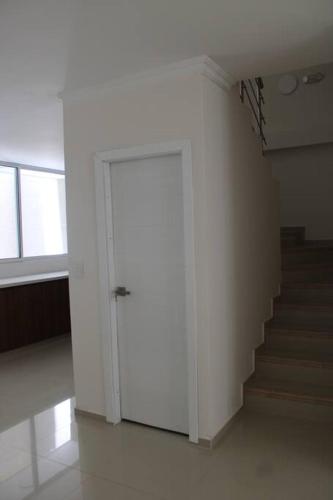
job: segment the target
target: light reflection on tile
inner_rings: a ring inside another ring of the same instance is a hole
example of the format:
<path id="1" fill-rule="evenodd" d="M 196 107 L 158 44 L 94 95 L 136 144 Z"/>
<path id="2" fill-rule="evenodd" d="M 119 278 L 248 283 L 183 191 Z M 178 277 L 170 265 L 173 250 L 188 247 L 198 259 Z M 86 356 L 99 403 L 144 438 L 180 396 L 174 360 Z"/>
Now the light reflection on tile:
<path id="1" fill-rule="evenodd" d="M 48 459 L 70 466 L 78 466 L 79 462 L 79 444 L 75 441 L 71 440 L 62 446 L 47 455 Z"/>
<path id="2" fill-rule="evenodd" d="M 22 422 L 0 433 L 0 444 L 9 445 L 25 450 L 30 450 L 41 441 L 49 437 L 50 441 L 54 440 L 54 448 L 62 442 L 63 443 L 70 439 L 71 425 L 74 420 L 74 407 L 75 401 L 73 397 L 58 404 L 51 408 L 41 412 Z"/>
<path id="3" fill-rule="evenodd" d="M 56 481 L 57 485 L 61 483 L 61 477 L 68 472 L 65 467 L 54 462 L 39 458 L 37 458 L 30 466 L 22 470 L 7 480 L 0 483 L 0 498 L 7 500 L 23 500 L 28 496 L 34 494 L 33 498 L 39 498 L 36 494 L 40 494 L 45 487 L 50 487 Z M 71 480 L 75 483 L 68 493 L 72 491 L 80 485 L 81 475 L 78 471 L 75 471 L 75 477 Z"/>
<path id="4" fill-rule="evenodd" d="M 71 400 L 67 399 L 54 407 L 55 431 L 55 448 L 58 448 L 66 442 L 70 440 L 71 436 L 70 427 L 72 420 L 72 411 Z"/>
<path id="5" fill-rule="evenodd" d="M 38 393 L 40 386 L 35 390 L 34 383 L 26 382 L 26 392 L 34 391 L 35 412 L 26 408 L 22 414 L 30 416 L 20 423 L 16 406 L 12 427 L 0 433 L 0 500 L 314 500 L 333 500 L 333 425 L 323 425 L 243 412 L 238 421 L 233 424 L 217 448 L 212 452 L 190 445 L 185 437 L 125 422 L 116 427 L 87 417 L 74 417 L 74 400 L 65 397 L 71 382 L 63 384 L 63 378 L 55 393 L 64 393 L 63 401 L 57 397 L 54 406 L 42 411 L 49 397 L 43 398 L 44 392 Z M 8 411 L 0 414 L 0 430 L 8 426 Z M 48 369 L 47 355 L 52 356 L 53 350 L 48 353 L 43 349 L 43 369 Z M 54 361 L 54 374 L 59 365 Z M 11 382 L 7 375 L 6 384 Z M 70 364 L 70 356 L 65 356 Z M 9 385 L 6 389 L 8 397 Z"/>
<path id="6" fill-rule="evenodd" d="M 74 399 L 68 399 L 43 412 L 37 414 L 34 418 L 37 436 L 41 437 L 46 436 L 50 434 L 53 434 L 61 429 L 68 428 L 70 424 L 74 419 Z"/>
<path id="7" fill-rule="evenodd" d="M 52 494 L 55 499 L 60 498 L 56 492 L 52 493 L 53 490 L 58 490 L 58 485 L 66 482 L 66 486 L 72 483 L 71 492 L 80 484 L 83 474 L 79 471 L 68 467 L 54 460 L 50 461 L 42 457 L 51 453 L 55 450 L 60 449 L 71 441 L 72 434 L 77 434 L 73 423 L 74 413 L 74 399 L 67 399 L 51 408 L 41 412 L 5 431 L 0 434 L 0 499 L 24 499 L 28 495 L 33 495 L 33 498 L 50 498 Z"/>

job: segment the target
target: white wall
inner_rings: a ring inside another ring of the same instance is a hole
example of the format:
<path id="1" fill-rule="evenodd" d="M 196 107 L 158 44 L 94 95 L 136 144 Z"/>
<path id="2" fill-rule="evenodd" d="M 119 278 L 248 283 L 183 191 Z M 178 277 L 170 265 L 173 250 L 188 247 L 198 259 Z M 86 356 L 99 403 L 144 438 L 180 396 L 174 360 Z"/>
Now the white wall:
<path id="1" fill-rule="evenodd" d="M 297 76 L 299 83 L 297 90 L 290 95 L 281 95 L 278 90 L 278 82 L 281 75 L 275 75 L 264 78 L 264 92 L 265 100 L 264 113 L 267 120 L 265 131 L 268 143 L 268 149 L 275 149 L 330 142 L 333 141 L 333 64 L 326 64 L 288 73 Z M 302 83 L 303 75 L 320 72 L 325 73 L 325 79 L 319 83 L 308 85 Z"/>
<path id="2" fill-rule="evenodd" d="M 95 152 L 140 144 L 190 139 L 192 144 L 193 171 L 195 270 L 197 293 L 199 404 L 199 436 L 205 438 L 212 437 L 241 404 L 241 384 L 251 371 L 252 349 L 260 342 L 263 321 L 269 315 L 270 299 L 277 289 L 279 278 L 278 267 L 278 224 L 276 218 L 276 187 L 270 176 L 269 167 L 263 162 L 255 136 L 251 132 L 247 111 L 239 104 L 236 90 L 228 94 L 199 74 L 178 74 L 167 77 L 125 86 L 65 99 L 64 114 L 69 252 L 71 257 L 70 286 L 74 368 L 77 405 L 80 409 L 100 414 L 105 412 L 101 348 L 99 332 L 99 315 L 93 156 Z M 85 271 L 81 273 L 74 272 L 74 267 Z"/>
<path id="3" fill-rule="evenodd" d="M 250 116 L 247 108 L 241 105 L 236 88 L 228 94 L 206 78 L 204 84 L 204 125 L 205 145 L 204 162 L 206 166 L 205 182 L 207 195 L 206 216 L 207 223 L 206 236 L 208 244 L 205 250 L 207 262 L 208 328 L 210 339 L 209 359 L 210 373 L 210 391 L 211 431 L 214 436 L 242 405 L 242 384 L 250 375 L 253 370 L 253 349 L 263 342 L 263 320 L 271 318 L 271 298 L 277 294 L 280 280 L 278 185 L 273 182 L 270 165 L 261 154 L 259 143 L 250 126 Z"/>
<path id="4" fill-rule="evenodd" d="M 281 224 L 287 226 L 305 226 L 307 239 L 333 239 L 333 144 L 321 145 L 269 152 L 268 157 L 272 164 L 274 176 L 280 183 L 280 200 Z"/>
<path id="5" fill-rule="evenodd" d="M 70 291 L 75 384 L 77 404 L 80 409 L 101 414 L 105 411 L 101 348 L 99 332 L 98 276 L 96 242 L 96 225 L 93 157 L 95 152 L 109 150 L 113 148 L 178 140 L 191 139 L 192 145 L 194 186 L 196 231 L 195 253 L 201 264 L 197 270 L 197 277 L 200 292 L 205 276 L 204 244 L 205 236 L 203 179 L 202 144 L 202 123 L 201 78 L 188 75 L 143 83 L 124 88 L 119 88 L 64 102 L 64 115 L 68 242 L 70 261 Z M 205 409 L 209 402 L 204 389 L 208 384 L 208 348 L 206 342 L 200 338 L 199 376 L 200 380 L 200 406 Z M 204 298 L 199 297 L 197 313 L 200 331 L 205 331 L 206 306 Z M 200 428 L 204 430 L 209 426 L 204 410 L 200 417 Z M 84 266 L 84 273 L 80 278 L 73 271 L 73 262 L 77 267 Z"/>
<path id="6" fill-rule="evenodd" d="M 67 255 L 62 255 L 60 256 L 53 256 L 39 257 L 27 258 L 20 260 L 0 261 L 0 279 L 4 278 L 29 275 L 34 274 L 47 273 L 68 270 L 68 259 Z"/>

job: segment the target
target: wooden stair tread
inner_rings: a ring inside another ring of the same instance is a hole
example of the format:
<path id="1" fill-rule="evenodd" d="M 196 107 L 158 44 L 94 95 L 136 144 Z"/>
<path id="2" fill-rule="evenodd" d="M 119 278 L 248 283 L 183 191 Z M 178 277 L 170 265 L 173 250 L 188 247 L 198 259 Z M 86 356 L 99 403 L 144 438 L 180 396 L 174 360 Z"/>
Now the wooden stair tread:
<path id="1" fill-rule="evenodd" d="M 314 240 L 312 241 L 306 241 L 301 244 L 297 245 L 293 247 L 286 247 L 282 249 L 282 254 L 287 254 L 313 252 L 324 250 L 333 251 L 333 240 Z"/>
<path id="2" fill-rule="evenodd" d="M 282 266 L 282 271 L 285 272 L 300 272 L 307 271 L 328 270 L 333 270 L 333 260 L 332 258 L 332 262 L 319 262 L 303 263 L 297 264 L 295 263 L 287 265 Z"/>
<path id="3" fill-rule="evenodd" d="M 279 381 L 254 375 L 244 384 L 245 393 L 265 397 L 311 403 L 329 405 L 333 405 L 333 387 L 327 386 L 320 386 L 298 382 L 286 381 Z"/>
<path id="4" fill-rule="evenodd" d="M 283 283 L 281 289 L 281 290 L 283 294 L 283 289 L 289 290 L 291 289 L 295 290 L 312 289 L 332 289 L 333 291 L 333 282 L 291 282 L 289 283 Z"/>
<path id="5" fill-rule="evenodd" d="M 288 335 L 297 337 L 301 337 L 310 338 L 310 337 L 317 338 L 324 338 L 333 340 L 333 328 L 330 329 L 321 325 L 308 327 L 304 326 L 296 326 L 285 323 L 273 322 L 269 324 L 266 324 L 265 329 L 266 333 L 277 335 Z"/>
<path id="6" fill-rule="evenodd" d="M 281 227 L 280 228 L 280 235 L 283 236 L 297 235 L 302 234 L 300 235 L 305 235 L 305 226 L 283 226 Z"/>
<path id="7" fill-rule="evenodd" d="M 333 303 L 326 303 L 296 302 L 298 301 L 292 302 L 288 301 L 284 302 L 283 300 L 278 299 L 274 301 L 274 308 L 281 309 L 295 310 L 299 310 L 320 311 L 333 311 Z"/>
<path id="8" fill-rule="evenodd" d="M 280 350 L 270 349 L 263 345 L 256 350 L 256 359 L 262 361 L 281 364 L 303 366 L 308 367 L 333 369 L 333 355 L 322 353 L 312 352 L 314 353 L 304 352 L 284 351 Z"/>

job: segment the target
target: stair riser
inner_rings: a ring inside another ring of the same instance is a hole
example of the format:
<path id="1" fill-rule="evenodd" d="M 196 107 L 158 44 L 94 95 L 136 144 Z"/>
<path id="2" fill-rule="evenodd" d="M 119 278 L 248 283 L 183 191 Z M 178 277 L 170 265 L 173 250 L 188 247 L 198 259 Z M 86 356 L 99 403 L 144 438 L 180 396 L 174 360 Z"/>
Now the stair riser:
<path id="1" fill-rule="evenodd" d="M 282 289 L 281 300 L 285 302 L 295 303 L 324 304 L 333 304 L 333 288 L 316 288 L 310 289 L 306 288 L 292 289 L 285 288 Z"/>
<path id="2" fill-rule="evenodd" d="M 322 282 L 327 283 L 333 281 L 333 272 L 330 268 L 329 270 L 325 269 L 309 269 L 305 270 L 282 270 L 282 283 L 299 283 L 306 282 L 304 283 L 317 282 Z"/>
<path id="3" fill-rule="evenodd" d="M 276 307 L 274 311 L 274 318 L 279 322 L 290 325 L 290 327 L 294 326 L 299 327 L 304 326 L 309 329 L 313 326 L 317 325 L 329 330 L 333 329 L 333 311 L 327 311 L 299 309 L 288 309 L 280 308 Z"/>
<path id="4" fill-rule="evenodd" d="M 327 386 L 331 386 L 333 391 L 333 369 L 311 367 L 270 362 L 262 361 L 258 359 L 256 361 L 256 373 L 257 375 L 269 378 L 273 380 L 282 381 L 288 381 L 308 383 L 316 385 Z"/>
<path id="5" fill-rule="evenodd" d="M 245 393 L 244 401 L 246 409 L 264 414 L 290 417 L 304 419 L 321 422 L 333 422 L 333 406 L 309 403 L 305 403 L 297 401 L 292 401 L 285 399 L 278 399 L 253 395 L 246 392 Z"/>
<path id="6" fill-rule="evenodd" d="M 305 238 L 305 227 L 301 226 L 297 226 L 299 227 L 281 227 L 280 230 L 280 235 L 282 240 L 290 238 L 294 238 L 298 240 L 300 242 L 304 242 Z"/>
<path id="7" fill-rule="evenodd" d="M 290 352 L 318 353 L 327 354 L 333 354 L 333 332 L 332 335 L 332 339 L 323 338 L 303 337 L 274 334 L 266 334 L 265 339 L 265 344 L 269 349 L 282 350 Z"/>
<path id="8" fill-rule="evenodd" d="M 301 244 L 302 243 L 297 237 L 290 235 L 292 236 L 283 236 L 281 239 L 281 245 L 282 249 L 287 248 L 292 248 Z"/>
<path id="9" fill-rule="evenodd" d="M 291 266 L 295 265 L 298 266 L 304 264 L 317 264 L 332 263 L 333 266 L 333 249 L 324 249 L 322 250 L 313 250 L 306 252 L 282 252 L 281 261 L 282 259 L 282 267 Z"/>

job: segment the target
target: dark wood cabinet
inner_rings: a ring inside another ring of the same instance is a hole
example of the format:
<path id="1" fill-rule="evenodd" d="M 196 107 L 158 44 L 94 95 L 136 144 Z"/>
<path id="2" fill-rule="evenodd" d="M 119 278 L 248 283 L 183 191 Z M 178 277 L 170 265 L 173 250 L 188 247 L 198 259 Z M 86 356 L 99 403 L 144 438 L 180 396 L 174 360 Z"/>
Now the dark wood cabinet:
<path id="1" fill-rule="evenodd" d="M 6 351 L 44 340 L 56 336 L 66 334 L 70 334 L 70 314 L 69 299 L 68 278 L 46 281 L 3 288 L 0 288 L 0 352 Z"/>

